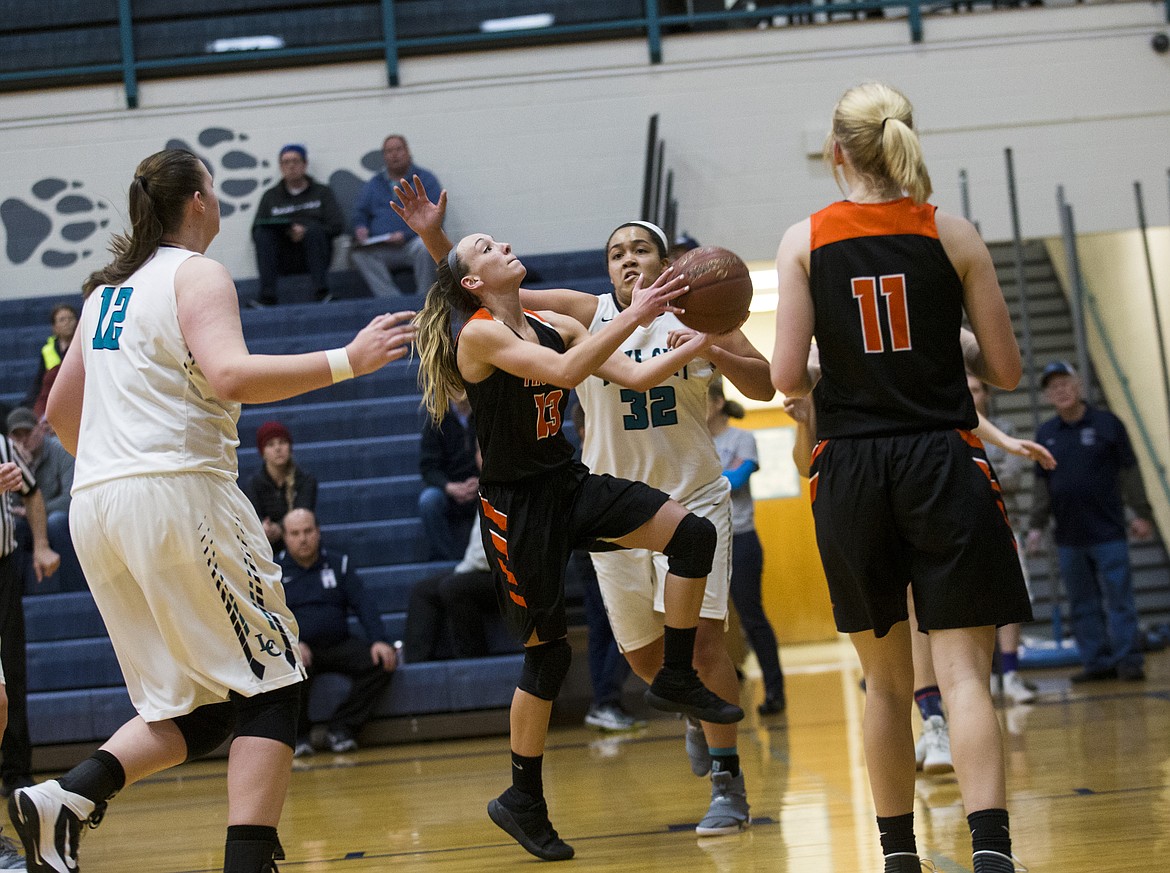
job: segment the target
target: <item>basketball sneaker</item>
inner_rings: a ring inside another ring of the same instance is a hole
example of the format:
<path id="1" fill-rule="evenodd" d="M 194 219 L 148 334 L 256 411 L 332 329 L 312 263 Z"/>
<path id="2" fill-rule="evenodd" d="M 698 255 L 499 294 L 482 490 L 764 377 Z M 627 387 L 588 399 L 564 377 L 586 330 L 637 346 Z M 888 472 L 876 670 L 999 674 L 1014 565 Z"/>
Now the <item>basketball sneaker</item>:
<path id="1" fill-rule="evenodd" d="M 724 700 L 704 686 L 694 668 L 678 670 L 663 666 L 645 693 L 645 699 L 648 704 L 662 711 L 682 713 L 704 721 L 722 724 L 734 723 L 743 719 L 744 713 L 741 708 Z"/>
<path id="2" fill-rule="evenodd" d="M 555 861 L 571 859 L 575 854 L 573 848 L 561 839 L 549 820 L 547 805 L 545 799 L 533 800 L 520 792 L 509 787 L 500 797 L 489 802 L 488 813 L 493 822 L 512 837 L 526 850 L 542 860 Z"/>
<path id="3" fill-rule="evenodd" d="M 1015 704 L 1023 704 L 1035 702 L 1037 694 L 1036 689 L 1024 680 L 1016 670 L 1003 675 L 1002 687 L 1003 693 L 1008 700 Z"/>
<path id="4" fill-rule="evenodd" d="M 585 724 L 608 732 L 630 731 L 646 726 L 646 722 L 626 713 L 619 705 L 613 704 L 592 705 L 584 718 Z"/>
<path id="5" fill-rule="evenodd" d="M 685 746 L 692 772 L 699 777 L 705 776 L 711 771 L 712 763 L 710 748 L 698 719 L 688 716 L 686 717 Z"/>
<path id="6" fill-rule="evenodd" d="M 916 751 L 916 759 L 921 755 L 921 769 L 925 774 L 934 775 L 954 771 L 950 747 L 948 727 L 943 716 L 933 715 L 924 721 L 922 732 Z"/>
<path id="7" fill-rule="evenodd" d="M 12 839 L 1 833 L 0 834 L 0 870 L 27 870 L 25 859 L 20 853 L 16 844 Z"/>
<path id="8" fill-rule="evenodd" d="M 1012 855 L 1007 855 L 994 851 L 983 850 L 973 852 L 972 860 L 974 873 L 1027 873 L 1027 868 Z"/>
<path id="9" fill-rule="evenodd" d="M 893 853 L 884 856 L 884 873 L 921 873 L 925 870 L 929 873 L 936 873 L 937 868 L 931 860 L 919 857 L 916 853 Z"/>
<path id="10" fill-rule="evenodd" d="M 63 789 L 57 780 L 50 780 L 31 787 L 17 789 L 9 800 L 9 814 L 24 846 L 28 868 L 39 873 L 76 873 L 78 866 L 77 854 L 79 841 L 86 826 L 94 829 L 100 824 L 106 808 L 105 802 L 98 804 L 78 794 Z"/>
<path id="11" fill-rule="evenodd" d="M 358 744 L 349 730 L 345 728 L 339 728 L 327 731 L 326 741 L 331 751 L 336 754 L 342 754 L 354 751 L 358 748 Z"/>
<path id="12" fill-rule="evenodd" d="M 750 826 L 751 819 L 747 800 L 743 772 L 733 777 L 728 771 L 716 771 L 711 774 L 712 788 L 712 797 L 710 806 L 705 816 L 696 827 L 696 833 L 700 836 L 715 836 L 735 834 Z"/>

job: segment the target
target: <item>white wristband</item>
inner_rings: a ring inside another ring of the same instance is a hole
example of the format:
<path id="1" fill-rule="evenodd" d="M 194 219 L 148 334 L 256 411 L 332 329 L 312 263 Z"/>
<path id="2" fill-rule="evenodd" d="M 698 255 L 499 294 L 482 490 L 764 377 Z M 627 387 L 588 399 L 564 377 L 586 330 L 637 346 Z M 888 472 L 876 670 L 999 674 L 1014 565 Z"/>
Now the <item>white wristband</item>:
<path id="1" fill-rule="evenodd" d="M 332 381 L 335 384 L 342 381 L 354 378 L 354 373 L 347 352 L 344 347 L 325 350 L 331 373 Z"/>

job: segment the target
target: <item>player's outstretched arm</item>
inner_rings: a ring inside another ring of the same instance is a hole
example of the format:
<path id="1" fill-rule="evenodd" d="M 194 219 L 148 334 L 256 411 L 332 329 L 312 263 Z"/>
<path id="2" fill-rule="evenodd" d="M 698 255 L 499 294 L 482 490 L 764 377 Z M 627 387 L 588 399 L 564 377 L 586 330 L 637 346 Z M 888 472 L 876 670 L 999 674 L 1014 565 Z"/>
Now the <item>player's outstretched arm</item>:
<path id="1" fill-rule="evenodd" d="M 423 241 L 433 259 L 438 263 L 445 259 L 454 245 L 442 228 L 447 204 L 447 191 L 442 189 L 437 203 L 430 200 L 419 176 L 415 175 L 412 180 L 403 179 L 393 188 L 399 202 L 391 201 L 391 207 Z"/>
<path id="2" fill-rule="evenodd" d="M 1000 447 L 1005 451 L 1028 459 L 1038 463 L 1044 470 L 1052 470 L 1056 468 L 1057 462 L 1048 449 L 1042 445 L 1030 440 L 1015 438 L 1006 434 L 978 412 L 978 424 L 973 433 L 985 442 Z"/>
<path id="3" fill-rule="evenodd" d="M 533 311 L 551 310 L 575 319 L 588 329 L 597 313 L 598 299 L 597 295 L 568 289 L 554 289 L 536 290 L 520 288 L 520 304 L 525 308 Z"/>
<path id="4" fill-rule="evenodd" d="M 325 351 L 291 355 L 253 355 L 248 352 L 243 336 L 235 287 L 225 267 L 207 258 L 191 258 L 180 267 L 175 280 L 180 326 L 188 346 L 215 393 L 222 400 L 250 403 L 273 402 L 330 385 L 335 381 L 334 370 L 340 367 L 342 377 L 364 375 L 406 355 L 415 336 L 415 327 L 409 322 L 414 313 L 409 311 L 377 316 L 345 347 L 343 356 L 335 354 L 333 363 Z"/>
<path id="5" fill-rule="evenodd" d="M 609 381 L 637 391 L 644 392 L 660 384 L 698 356 L 708 357 L 710 344 L 714 338 L 710 335 L 692 332 L 688 338 L 665 354 L 657 355 L 638 364 L 622 352 L 616 352 L 596 370 L 596 374 Z"/>
<path id="6" fill-rule="evenodd" d="M 775 389 L 771 382 L 770 365 L 767 359 L 757 350 L 739 328 L 728 333 L 714 337 L 704 355 L 722 374 L 729 381 L 747 397 L 755 400 L 768 401 L 774 397 Z M 672 331 L 668 336 L 668 345 L 672 348 L 681 345 L 697 333 L 688 327 Z"/>

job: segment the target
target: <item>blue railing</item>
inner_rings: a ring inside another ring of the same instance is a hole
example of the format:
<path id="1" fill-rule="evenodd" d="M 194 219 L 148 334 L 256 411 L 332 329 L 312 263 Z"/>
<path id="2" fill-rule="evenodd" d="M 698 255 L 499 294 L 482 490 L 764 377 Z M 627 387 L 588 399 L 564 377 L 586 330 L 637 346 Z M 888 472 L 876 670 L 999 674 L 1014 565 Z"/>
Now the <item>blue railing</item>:
<path id="1" fill-rule="evenodd" d="M 144 72 L 177 74 L 192 69 L 220 70 L 251 66 L 276 67 L 289 63 L 351 59 L 357 56 L 384 57 L 390 87 L 398 86 L 400 54 L 480 46 L 502 46 L 571 40 L 595 35 L 640 33 L 645 36 L 650 64 L 661 63 L 664 36 L 682 30 L 781 18 L 811 20 L 849 14 L 858 17 L 890 11 L 905 12 L 911 42 L 923 40 L 923 13 L 960 5 L 955 3 L 907 0 L 825 0 L 797 5 L 761 5 L 755 9 L 662 14 L 658 0 L 642 0 L 642 16 L 546 26 L 540 28 L 408 37 L 400 37 L 395 0 L 380 0 L 381 39 L 284 48 L 241 50 L 145 59 L 137 58 L 134 31 L 136 21 L 130 0 L 117 0 L 120 60 L 41 69 L 0 71 L 0 88 L 23 88 L 89 79 L 122 79 L 128 108 L 136 108 L 139 101 L 138 76 Z M 1164 0 L 1166 21 L 1170 23 L 1170 0 Z"/>
<path id="2" fill-rule="evenodd" d="M 399 37 L 395 0 L 380 0 L 382 39 L 289 48 L 232 51 L 148 59 L 137 58 L 134 33 L 135 21 L 131 0 L 117 0 L 120 61 L 0 72 L 0 87 L 26 87 L 97 78 L 110 79 L 121 75 L 128 108 L 136 108 L 139 101 L 139 79 L 140 73 L 189 70 L 193 68 L 224 69 L 261 65 L 268 67 L 280 66 L 281 61 L 297 62 L 350 58 L 359 55 L 384 56 L 389 86 L 399 85 L 399 60 L 402 53 L 489 45 L 503 46 L 540 41 L 561 41 L 610 33 L 640 33 L 645 36 L 650 64 L 661 63 L 664 35 L 680 30 L 722 24 L 748 23 L 779 17 L 808 19 L 849 13 L 856 17 L 885 10 L 905 11 L 911 40 L 918 43 L 923 37 L 923 0 L 830 0 L 816 4 L 761 6 L 757 9 L 661 14 L 658 0 L 643 0 L 641 16 L 507 31 L 458 33 L 439 36 Z M 1166 0 L 1168 20 L 1170 20 L 1170 0 Z"/>

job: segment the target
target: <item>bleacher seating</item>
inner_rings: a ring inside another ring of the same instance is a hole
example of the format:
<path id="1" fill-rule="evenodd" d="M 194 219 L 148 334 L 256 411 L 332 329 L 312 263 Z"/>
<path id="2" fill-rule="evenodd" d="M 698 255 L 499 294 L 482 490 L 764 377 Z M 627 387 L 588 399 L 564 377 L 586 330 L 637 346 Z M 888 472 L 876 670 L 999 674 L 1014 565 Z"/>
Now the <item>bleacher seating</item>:
<path id="1" fill-rule="evenodd" d="M 318 511 L 326 546 L 347 552 L 376 601 L 389 639 L 402 638 L 410 590 L 419 579 L 451 570 L 450 562 L 430 562 L 416 506 L 422 484 L 418 472 L 418 433 L 423 420 L 417 384 L 417 359 L 395 362 L 377 373 L 279 403 L 245 407 L 240 418 L 239 470 L 244 481 L 260 467 L 254 433 L 262 422 L 278 418 L 292 429 L 296 461 L 320 479 Z M 103 741 L 133 713 L 105 627 L 88 592 L 58 592 L 49 584 L 26 595 L 30 727 L 34 745 Z M 489 629 L 490 658 L 403 665 L 374 711 L 378 719 L 505 708 L 510 704 L 523 655 L 497 618 Z M 244 331 L 250 350 L 260 353 L 297 352 L 343 345 L 376 314 L 386 310 L 386 302 L 364 296 L 321 304 L 293 304 L 264 310 L 242 309 Z M 47 311 L 58 297 L 0 301 L 0 399 L 13 405 L 23 396 L 35 373 L 37 351 L 48 334 Z M 531 258 L 531 286 L 587 287 L 598 291 L 605 259 L 598 251 Z M 310 710 L 322 720 L 348 690 L 347 678 L 331 674 L 315 684 Z M 420 298 L 409 298 L 406 305 L 420 305 Z"/>

